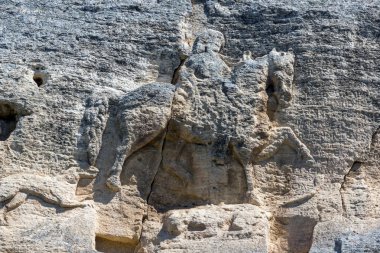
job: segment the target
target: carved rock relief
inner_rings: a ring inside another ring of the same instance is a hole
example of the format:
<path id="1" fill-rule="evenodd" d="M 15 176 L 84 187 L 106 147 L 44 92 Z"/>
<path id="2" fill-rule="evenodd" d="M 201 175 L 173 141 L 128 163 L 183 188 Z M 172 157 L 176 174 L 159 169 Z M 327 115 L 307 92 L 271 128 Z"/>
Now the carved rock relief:
<path id="1" fill-rule="evenodd" d="M 291 148 L 304 166 L 314 165 L 314 160 L 305 144 L 298 138 L 290 127 L 280 126 L 268 113 L 268 104 L 271 104 L 271 110 L 275 111 L 289 106 L 292 99 L 294 54 L 290 52 L 285 53 L 273 50 L 267 55 L 252 60 L 247 52 L 239 63 L 231 65 L 219 52 L 224 42 L 222 34 L 216 31 L 208 31 L 196 40 L 192 54 L 184 64 L 179 75 L 179 79 L 173 103 L 173 114 L 169 125 L 166 145 L 168 149 L 164 150 L 163 170 L 167 171 L 161 177 L 173 176 L 177 178 L 176 182 L 183 188 L 193 188 L 183 194 L 194 197 L 194 187 L 188 185 L 195 181 L 202 181 L 196 185 L 204 185 L 204 189 L 196 193 L 197 197 L 193 199 L 192 204 L 208 203 L 213 198 L 215 202 L 223 201 L 235 203 L 239 202 L 260 203 L 254 191 L 254 183 L 252 177 L 253 163 L 264 161 L 275 155 L 281 146 L 285 145 Z M 219 173 L 217 167 L 224 166 L 229 167 L 230 174 L 224 183 L 232 188 L 231 181 L 234 173 L 239 177 L 237 169 L 231 169 L 233 161 L 240 165 L 244 171 L 246 182 L 242 184 L 246 191 L 246 198 L 240 200 L 234 196 L 224 196 L 204 198 L 207 194 L 212 195 L 213 188 L 220 189 L 220 182 L 212 182 L 203 178 L 213 178 L 212 174 Z M 183 152 L 193 154 L 186 163 Z M 207 175 L 203 171 L 211 170 L 210 167 L 215 167 L 214 171 Z M 156 198 L 164 199 L 164 191 Z M 272 90 L 269 96 L 268 87 Z M 170 201 L 175 203 L 179 198 Z M 162 206 L 171 204 L 164 202 Z M 164 183 L 157 181 L 157 185 Z M 211 161 L 201 161 L 207 159 Z"/>
<path id="2" fill-rule="evenodd" d="M 0 203 L 5 206 L 4 215 L 6 218 L 6 213 L 16 208 L 26 201 L 29 196 L 40 198 L 43 201 L 64 208 L 85 207 L 87 203 L 77 197 L 75 194 L 76 189 L 79 178 L 76 168 L 71 168 L 62 175 L 56 177 L 52 177 L 47 175 L 39 175 L 24 173 L 11 175 L 0 179 Z"/>
<path id="3" fill-rule="evenodd" d="M 139 195 L 145 201 L 159 209 L 163 207 L 167 208 L 220 202 L 262 204 L 256 191 L 253 176 L 255 163 L 267 160 L 274 156 L 283 145 L 287 145 L 296 152 L 298 159 L 306 165 L 312 165 L 314 161 L 309 150 L 297 136 L 290 127 L 279 126 L 275 119 L 275 112 L 290 105 L 293 93 L 294 56 L 292 52 L 278 52 L 274 49 L 267 55 L 253 59 L 248 51 L 239 62 L 233 62 L 219 52 L 224 44 L 223 33 L 208 29 L 195 40 L 192 53 L 180 68 L 176 86 L 157 83 L 149 84 L 120 96 L 113 94 L 94 95 L 88 99 L 82 122 L 80 146 L 85 149 L 86 165 L 79 161 L 79 168 L 69 170 L 67 175 L 56 177 L 27 174 L 16 174 L 0 179 L 0 200 L 5 218 L 7 212 L 18 207 L 30 196 L 38 197 L 44 201 L 64 208 L 81 207 L 87 204 L 76 195 L 78 183 L 82 179 L 93 180 L 97 175 L 106 177 L 104 182 L 110 193 L 105 194 L 111 198 L 122 189 L 126 189 L 121 197 L 131 194 L 123 179 L 125 163 L 133 157 L 138 160 L 145 159 L 137 154 L 144 149 L 149 153 L 148 146 L 152 147 L 154 159 L 148 163 L 146 170 L 151 170 L 145 193 Z M 133 238 L 133 244 L 137 244 L 145 206 L 139 202 L 136 206 L 136 227 L 133 232 L 123 232 L 116 236 L 109 231 L 110 227 L 106 217 L 102 230 L 98 233 L 98 237 L 130 243 L 124 234 L 131 233 L 127 237 Z M 4 105 L 0 112 L 1 138 L 7 138 L 16 125 L 18 115 Z M 100 154 L 108 149 L 114 153 L 106 159 L 112 161 L 105 171 L 98 172 L 99 158 L 108 154 Z M 111 142 L 104 136 L 108 126 L 112 125 L 112 134 L 117 141 Z M 127 184 L 137 184 L 135 175 L 130 175 Z M 36 83 L 45 84 L 42 75 L 36 75 Z M 106 197 L 99 199 L 94 198 L 95 202 L 109 203 Z M 98 212 L 105 212 L 105 207 L 98 207 Z M 137 166 L 135 160 L 131 166 Z M 103 188 L 100 194 L 104 194 Z"/>
<path id="4" fill-rule="evenodd" d="M 266 237 L 269 231 L 266 213 L 259 207 L 247 204 L 240 205 L 213 205 L 201 206 L 189 209 L 181 209 L 171 210 L 164 214 L 161 218 L 157 217 L 147 220 L 144 226 L 147 229 L 142 232 L 141 241 L 141 245 L 137 248 L 137 252 L 154 252 L 166 249 L 179 248 L 183 251 L 204 252 L 215 250 L 221 252 L 228 252 L 233 248 L 235 252 L 244 252 L 248 249 L 254 249 L 258 252 L 266 252 L 269 242 Z"/>
<path id="5" fill-rule="evenodd" d="M 158 136 L 164 133 L 165 144 L 162 151 L 162 166 L 153 183 L 152 198 L 151 203 L 161 202 L 165 190 L 155 192 L 155 183 L 188 191 L 184 196 L 191 195 L 197 199 L 193 204 L 206 203 L 213 198 L 216 203 L 226 197 L 228 202 L 236 202 L 236 195 L 222 196 L 229 193 L 210 193 L 209 187 L 217 189 L 221 183 L 228 187 L 235 183 L 239 186 L 235 194 L 242 195 L 237 202 L 247 202 L 260 205 L 260 201 L 254 192 L 253 168 L 252 164 L 266 160 L 275 155 L 282 145 L 286 145 L 296 152 L 297 159 L 309 167 L 314 161 L 308 148 L 296 135 L 290 127 L 279 126 L 275 119 L 275 112 L 290 105 L 293 94 L 294 56 L 292 52 L 278 52 L 274 49 L 267 55 L 252 60 L 250 53 L 246 52 L 240 61 L 233 63 L 219 52 L 224 44 L 223 33 L 208 29 L 195 40 L 192 53 L 180 68 L 176 87 L 165 84 L 150 84 L 117 98 L 103 97 L 89 98 L 84 118 L 87 122 L 84 136 L 86 140 L 88 162 L 90 166 L 95 166 L 101 147 L 109 144 L 101 142 L 105 127 L 110 120 L 115 122 L 120 142 L 109 147 L 115 150 L 114 161 L 105 174 L 107 178 L 106 183 L 109 189 L 116 192 L 120 190 L 122 186 L 120 179 L 125 161 L 134 153 L 153 141 Z M 222 166 L 227 171 L 215 176 L 221 178 L 222 183 L 217 180 L 206 182 L 214 172 L 207 172 L 211 166 L 216 168 Z M 190 185 L 197 180 L 205 182 L 198 193 L 191 192 Z M 111 120 L 109 107 L 110 101 L 118 106 Z M 165 183 L 167 176 L 176 178 L 177 186 Z M 201 195 L 208 190 L 207 197 Z M 194 176 L 194 170 L 199 174 Z M 173 198 L 172 202 L 179 201 Z"/>
<path id="6" fill-rule="evenodd" d="M 174 92 L 174 87 L 161 84 L 150 84 L 131 92 L 120 98 L 116 101 L 115 123 L 120 141 L 118 146 L 114 147 L 116 151 L 115 159 L 112 166 L 108 172 L 107 186 L 113 191 L 119 191 L 121 187 L 120 177 L 125 160 L 135 152 L 151 142 L 165 130 L 171 115 L 171 109 L 172 99 Z M 89 101 L 85 116 L 88 123 L 84 135 L 88 144 L 88 161 L 90 165 L 95 165 L 101 146 L 102 135 L 107 123 L 108 113 L 108 102 L 107 98 L 99 99 Z"/>

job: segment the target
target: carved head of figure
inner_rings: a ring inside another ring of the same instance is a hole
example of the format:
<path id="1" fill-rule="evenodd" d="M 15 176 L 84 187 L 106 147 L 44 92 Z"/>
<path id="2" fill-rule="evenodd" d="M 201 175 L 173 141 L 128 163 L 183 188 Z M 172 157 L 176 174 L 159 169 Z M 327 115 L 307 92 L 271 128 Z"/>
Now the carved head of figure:
<path id="1" fill-rule="evenodd" d="M 225 43 L 224 35 L 220 32 L 215 30 L 209 29 L 199 35 L 196 39 L 193 46 L 193 53 L 213 52 L 218 53 L 224 45 Z"/>
<path id="2" fill-rule="evenodd" d="M 293 52 L 278 52 L 274 49 L 270 52 L 268 62 L 269 60 L 269 78 L 274 90 L 274 94 L 278 101 L 278 105 L 281 107 L 288 107 L 292 98 L 293 92 L 294 63 L 294 56 Z"/>

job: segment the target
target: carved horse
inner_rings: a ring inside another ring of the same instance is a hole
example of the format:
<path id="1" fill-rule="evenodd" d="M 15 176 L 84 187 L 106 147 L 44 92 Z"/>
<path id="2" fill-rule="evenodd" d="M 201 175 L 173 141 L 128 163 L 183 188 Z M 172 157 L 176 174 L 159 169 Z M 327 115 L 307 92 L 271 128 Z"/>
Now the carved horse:
<path id="1" fill-rule="evenodd" d="M 112 191 L 119 191 L 121 187 L 120 176 L 124 162 L 131 154 L 144 146 L 164 131 L 171 119 L 180 124 L 187 113 L 195 106 L 190 104 L 203 99 L 196 91 L 198 84 L 210 80 L 224 82 L 229 81 L 236 91 L 230 94 L 226 93 L 237 107 L 241 107 L 250 118 L 247 122 L 242 122 L 243 133 L 236 133 L 236 136 L 230 136 L 227 145 L 231 145 L 245 171 L 247 180 L 249 201 L 255 202 L 252 197 L 253 187 L 250 164 L 252 160 L 257 161 L 265 160 L 274 155 L 282 144 L 286 143 L 298 151 L 300 157 L 308 162 L 314 162 L 310 152 L 289 127 L 277 127 L 270 119 L 263 108 L 267 108 L 268 100 L 272 100 L 278 109 L 288 106 L 292 98 L 294 54 L 290 52 L 277 52 L 273 50 L 266 56 L 253 60 L 248 56 L 244 57 L 244 61 L 234 67 L 232 71 L 219 54 L 220 50 L 224 43 L 223 35 L 218 31 L 209 30 L 198 38 L 194 45 L 193 53 L 186 61 L 180 72 L 180 81 L 175 88 L 167 84 L 153 84 L 144 86 L 123 96 L 118 103 L 116 121 L 119 126 L 122 145 L 117 147 L 115 160 L 110 170 L 107 185 Z M 267 93 L 268 84 L 273 90 L 270 99 Z M 94 166 L 94 154 L 92 154 L 90 164 Z M 94 153 L 94 149 L 89 146 L 89 152 Z M 185 135 L 194 134 L 190 129 Z M 200 135 L 197 139 L 208 138 Z M 172 107 L 172 102 L 177 104 Z M 100 149 L 95 149 L 95 154 Z"/>

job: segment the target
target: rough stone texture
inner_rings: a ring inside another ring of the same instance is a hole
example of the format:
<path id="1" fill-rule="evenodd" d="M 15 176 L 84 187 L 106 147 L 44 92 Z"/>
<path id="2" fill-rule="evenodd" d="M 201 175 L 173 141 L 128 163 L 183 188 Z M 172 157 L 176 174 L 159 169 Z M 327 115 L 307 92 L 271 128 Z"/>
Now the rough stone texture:
<path id="1" fill-rule="evenodd" d="M 265 252 L 269 253 L 286 252 L 379 252 L 380 220 L 379 194 L 380 180 L 380 71 L 380 1 L 335 0 L 313 1 L 216 0 L 198 1 L 183 0 L 47 1 L 3 0 L 0 4 L 1 17 L 0 24 L 0 252 Z"/>
<path id="2" fill-rule="evenodd" d="M 189 209 L 177 209 L 169 211 L 162 215 L 155 213 L 150 213 L 149 217 L 144 223 L 144 229 L 141 238 L 141 244 L 137 252 L 218 252 L 266 252 L 268 248 L 269 221 L 266 213 L 257 206 L 247 204 L 235 205 L 226 205 L 222 204 L 218 206 L 210 205 L 197 207 Z"/>

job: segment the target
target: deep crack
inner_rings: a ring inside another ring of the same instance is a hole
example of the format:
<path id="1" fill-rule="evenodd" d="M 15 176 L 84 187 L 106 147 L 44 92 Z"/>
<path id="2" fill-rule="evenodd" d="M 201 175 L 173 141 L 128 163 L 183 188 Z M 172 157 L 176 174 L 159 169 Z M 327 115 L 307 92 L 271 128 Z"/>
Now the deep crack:
<path id="1" fill-rule="evenodd" d="M 147 204 L 146 215 L 143 216 L 141 229 L 139 237 L 139 241 L 137 245 L 139 245 L 141 244 L 141 240 L 144 227 L 144 224 L 145 220 L 149 219 L 149 211 L 150 207 L 149 202 L 153 190 L 153 186 L 155 182 L 156 178 L 160 168 L 162 167 L 163 161 L 163 153 L 166 142 L 166 137 L 168 132 L 168 128 L 172 117 L 172 112 L 173 106 L 171 103 L 171 114 L 169 118 L 168 122 L 165 128 L 162 144 L 161 149 L 161 160 L 160 160 L 158 168 L 154 176 L 150 186 L 150 190 L 146 199 Z"/>
<path id="2" fill-rule="evenodd" d="M 170 119 L 165 129 L 165 134 L 164 132 L 163 140 L 161 148 L 161 159 L 159 163 L 159 166 L 155 174 L 151 183 L 150 189 L 149 193 L 147 197 L 147 203 L 149 206 L 149 202 L 151 195 L 154 183 L 155 183 L 156 177 L 160 168 L 162 167 L 163 159 L 163 153 L 166 142 L 166 136 L 168 132 L 168 127 L 171 119 Z M 147 211 L 147 216 L 148 214 L 148 209 Z"/>
<path id="3" fill-rule="evenodd" d="M 166 139 L 169 127 L 169 125 L 172 119 L 173 111 L 173 103 L 174 95 L 173 98 L 171 102 L 171 111 L 169 119 L 165 128 L 162 144 L 161 149 L 161 159 L 159 163 L 159 166 L 154 176 L 150 186 L 150 190 L 146 199 L 147 203 L 147 218 L 149 218 L 149 204 L 151 195 L 153 190 L 153 186 L 155 182 L 157 175 L 161 167 L 162 167 L 163 161 L 164 156 L 163 153 L 166 143 Z M 176 90 L 174 90 L 174 92 L 175 94 Z"/>
<path id="4" fill-rule="evenodd" d="M 184 64 L 186 60 L 189 57 L 185 56 L 180 60 L 180 63 L 178 67 L 174 70 L 172 77 L 171 84 L 177 84 L 177 83 L 179 79 L 179 72 Z"/>
<path id="5" fill-rule="evenodd" d="M 347 177 L 351 172 L 359 170 L 362 164 L 362 162 L 358 161 L 354 161 L 348 172 L 344 175 L 343 179 L 343 183 L 342 181 L 339 191 L 341 199 L 341 201 L 343 212 L 343 216 L 346 216 L 347 212 L 347 210 L 343 196 L 342 192 L 344 189 L 344 184 L 346 183 Z"/>

